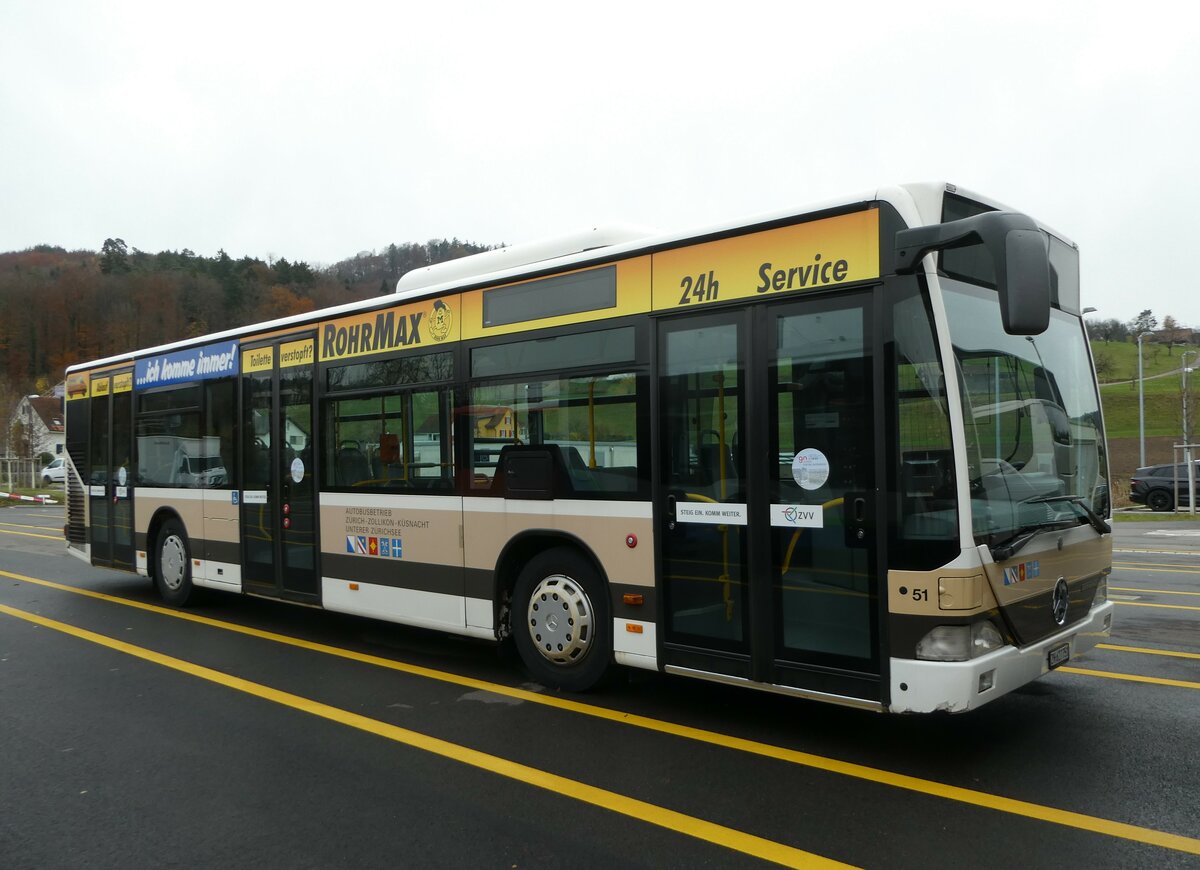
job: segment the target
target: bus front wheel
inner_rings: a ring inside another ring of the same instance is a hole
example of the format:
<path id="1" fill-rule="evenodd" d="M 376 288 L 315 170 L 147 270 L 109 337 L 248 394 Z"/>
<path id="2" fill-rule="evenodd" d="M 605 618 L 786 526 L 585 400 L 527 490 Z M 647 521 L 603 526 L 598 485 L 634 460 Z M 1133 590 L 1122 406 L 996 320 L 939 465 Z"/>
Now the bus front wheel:
<path id="1" fill-rule="evenodd" d="M 187 604 L 192 595 L 194 588 L 191 575 L 191 563 L 187 537 L 182 525 L 178 520 L 170 519 L 163 523 L 159 531 L 156 548 L 155 583 L 162 598 L 171 605 L 182 606 Z"/>
<path id="2" fill-rule="evenodd" d="M 536 555 L 521 571 L 514 590 L 512 614 L 514 640 L 523 662 L 534 678 L 546 686 L 571 691 L 585 691 L 597 685 L 605 675 L 612 655 L 611 622 L 605 585 L 589 562 L 575 550 L 556 548 Z"/>

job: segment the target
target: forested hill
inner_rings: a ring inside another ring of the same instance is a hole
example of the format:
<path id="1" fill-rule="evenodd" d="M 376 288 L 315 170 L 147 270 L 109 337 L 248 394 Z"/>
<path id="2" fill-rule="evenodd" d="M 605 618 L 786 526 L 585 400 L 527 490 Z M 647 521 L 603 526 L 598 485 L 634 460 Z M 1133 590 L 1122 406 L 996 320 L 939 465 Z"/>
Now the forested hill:
<path id="1" fill-rule="evenodd" d="M 46 244 L 22 252 L 0 253 L 0 381 L 18 394 L 42 390 L 60 380 L 65 366 L 77 362 L 392 292 L 399 277 L 409 270 L 491 249 L 458 239 L 391 245 L 379 252 L 364 252 L 326 268 L 281 259 L 269 263 L 246 255 L 237 260 L 222 250 L 214 257 L 199 256 L 187 249 L 150 254 L 130 247 L 121 239 L 106 239 L 100 251 L 70 251 Z"/>

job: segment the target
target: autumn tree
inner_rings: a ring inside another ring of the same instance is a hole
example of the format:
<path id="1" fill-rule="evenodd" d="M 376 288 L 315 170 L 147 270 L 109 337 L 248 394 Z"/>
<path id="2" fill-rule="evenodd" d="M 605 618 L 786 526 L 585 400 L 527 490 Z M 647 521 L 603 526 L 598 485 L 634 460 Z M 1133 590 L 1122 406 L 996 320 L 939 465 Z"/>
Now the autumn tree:
<path id="1" fill-rule="evenodd" d="M 329 267 L 314 267 L 302 261 L 282 258 L 269 264 L 255 257 L 232 257 L 223 249 L 214 256 L 202 256 L 186 248 L 152 254 L 130 246 L 121 238 L 107 238 L 99 251 L 71 251 L 45 244 L 24 251 L 0 253 L 0 376 L 23 395 L 41 378 L 57 384 L 67 365 L 208 334 L 252 323 L 325 308 L 394 291 L 397 280 L 408 271 L 448 259 L 484 251 L 490 248 L 456 239 L 388 245 L 381 254 L 369 250 Z"/>

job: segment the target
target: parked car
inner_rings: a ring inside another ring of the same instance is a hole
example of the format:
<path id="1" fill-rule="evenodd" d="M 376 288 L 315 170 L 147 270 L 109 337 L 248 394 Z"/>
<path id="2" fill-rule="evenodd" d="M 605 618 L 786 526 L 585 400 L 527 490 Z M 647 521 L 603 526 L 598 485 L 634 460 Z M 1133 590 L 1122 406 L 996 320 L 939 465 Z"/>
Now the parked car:
<path id="1" fill-rule="evenodd" d="M 1186 465 L 1181 463 L 1149 466 L 1137 469 L 1132 476 L 1130 497 L 1133 502 L 1146 505 L 1155 511 L 1168 511 L 1173 509 L 1177 503 L 1187 507 L 1190 503 L 1188 489 L 1188 477 Z M 1192 463 L 1196 466 L 1195 477 L 1197 484 L 1197 492 L 1200 492 L 1200 459 Z"/>
<path id="2" fill-rule="evenodd" d="M 40 470 L 39 475 L 44 485 L 49 485 L 52 483 L 63 483 L 65 479 L 65 462 L 64 458 L 60 457 L 54 460 Z"/>

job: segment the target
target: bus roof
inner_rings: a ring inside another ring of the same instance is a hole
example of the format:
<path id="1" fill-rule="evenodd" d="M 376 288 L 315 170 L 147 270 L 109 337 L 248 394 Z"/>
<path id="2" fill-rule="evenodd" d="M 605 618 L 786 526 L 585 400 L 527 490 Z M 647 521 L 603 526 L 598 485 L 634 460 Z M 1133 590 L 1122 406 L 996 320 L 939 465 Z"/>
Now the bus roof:
<path id="1" fill-rule="evenodd" d="M 113 367 L 148 356 L 266 332 L 277 332 L 352 313 L 392 307 L 400 300 L 411 300 L 494 284 L 507 283 L 538 275 L 584 267 L 592 262 L 630 258 L 760 226 L 782 223 L 811 214 L 837 210 L 873 202 L 885 202 L 895 208 L 909 227 L 940 222 L 942 196 L 948 191 L 999 209 L 1007 209 L 1001 203 L 944 182 L 927 182 L 877 188 L 863 193 L 745 217 L 738 220 L 663 234 L 631 225 L 613 224 L 550 239 L 515 245 L 413 270 L 401 277 L 395 293 L 240 327 L 68 366 L 67 372 Z M 1065 237 L 1044 226 L 1044 230 L 1071 244 Z"/>

